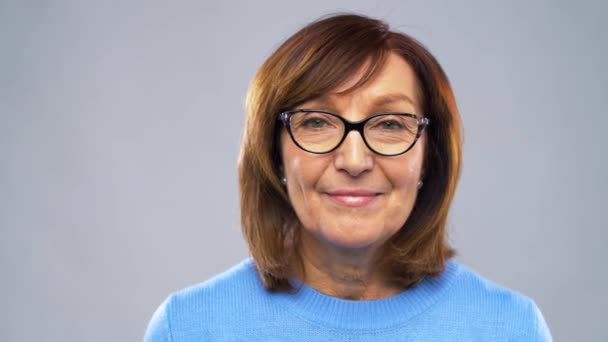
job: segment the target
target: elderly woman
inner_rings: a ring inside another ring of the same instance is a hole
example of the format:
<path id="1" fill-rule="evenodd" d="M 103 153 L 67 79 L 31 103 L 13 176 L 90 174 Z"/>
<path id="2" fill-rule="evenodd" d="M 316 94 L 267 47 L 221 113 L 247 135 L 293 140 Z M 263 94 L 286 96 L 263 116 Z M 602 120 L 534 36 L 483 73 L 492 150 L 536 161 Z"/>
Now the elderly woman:
<path id="1" fill-rule="evenodd" d="M 438 62 L 419 42 L 404 34 L 391 31 L 384 22 L 357 15 L 337 15 L 313 22 L 288 39 L 268 58 L 252 81 L 247 97 L 245 130 L 239 163 L 242 227 L 252 257 L 213 279 L 171 295 L 154 314 L 145 337 L 146 341 L 543 341 L 552 340 L 543 317 L 533 300 L 490 282 L 453 260 L 454 250 L 447 244 L 446 217 L 456 188 L 461 162 L 461 130 L 459 117 L 450 84 Z"/>

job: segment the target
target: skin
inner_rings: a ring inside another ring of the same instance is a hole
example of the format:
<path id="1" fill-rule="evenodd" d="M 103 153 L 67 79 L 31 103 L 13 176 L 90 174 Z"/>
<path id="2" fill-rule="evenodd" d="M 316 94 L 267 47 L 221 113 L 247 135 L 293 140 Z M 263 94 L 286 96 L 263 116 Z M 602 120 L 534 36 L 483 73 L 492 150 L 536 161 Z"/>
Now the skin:
<path id="1" fill-rule="evenodd" d="M 301 243 L 299 247 L 304 269 L 299 276 L 303 282 L 323 293 L 342 298 L 355 299 L 377 299 L 394 295 L 402 290 L 391 285 L 377 265 L 379 252 L 384 243 L 400 229 L 410 214 L 417 196 L 417 184 L 421 177 L 425 142 L 425 135 L 404 155 L 389 157 L 376 154 L 367 148 L 358 132 L 351 131 L 338 149 L 326 154 L 312 154 L 298 148 L 284 129 L 281 138 L 283 171 L 290 200 L 301 224 Z M 341 95 L 335 94 L 357 82 L 360 76 L 359 72 L 333 92 L 321 98 L 302 104 L 299 108 L 325 109 L 339 114 L 352 121 L 359 121 L 375 113 L 386 111 L 399 111 L 421 115 L 418 83 L 411 66 L 395 53 L 391 53 L 384 67 L 377 76 L 355 91 Z M 368 204 L 357 206 L 349 206 L 337 200 L 334 192 L 353 189 L 373 192 L 373 200 Z"/>

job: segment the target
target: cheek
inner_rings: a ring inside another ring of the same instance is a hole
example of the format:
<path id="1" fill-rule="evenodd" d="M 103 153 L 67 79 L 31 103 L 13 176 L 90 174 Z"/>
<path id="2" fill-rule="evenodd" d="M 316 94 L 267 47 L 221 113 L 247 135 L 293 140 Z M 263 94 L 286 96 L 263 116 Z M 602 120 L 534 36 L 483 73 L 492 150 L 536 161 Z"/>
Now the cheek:
<path id="1" fill-rule="evenodd" d="M 315 155 L 303 151 L 293 144 L 289 137 L 284 135 L 282 142 L 282 159 L 284 176 L 287 178 L 287 186 L 289 195 L 293 202 L 298 197 L 305 197 L 310 196 L 310 192 L 314 192 L 317 183 L 326 168 L 327 160 L 323 156 Z M 291 203 L 296 205 L 299 203 Z"/>
<path id="2" fill-rule="evenodd" d="M 398 231 L 408 219 L 415 204 L 418 193 L 418 182 L 420 178 L 422 163 L 422 158 L 411 158 L 408 157 L 401 160 L 395 160 L 391 167 L 385 167 L 387 177 L 392 186 L 392 193 L 388 200 L 386 208 L 387 226 L 392 228 L 394 232 Z"/>
<path id="3" fill-rule="evenodd" d="M 421 175 L 422 165 L 422 160 L 415 159 L 415 160 L 409 159 L 407 165 L 406 170 L 406 174 L 404 177 L 405 179 L 408 183 L 417 184 L 420 179 Z"/>
<path id="4" fill-rule="evenodd" d="M 394 160 L 390 160 L 391 164 L 390 166 L 386 168 L 386 172 L 390 180 L 396 188 L 405 189 L 405 190 L 416 189 L 417 184 L 421 177 L 423 162 L 423 148 L 418 149 L 414 149 L 402 156 L 398 157 Z"/>
<path id="5" fill-rule="evenodd" d="M 322 175 L 326 165 L 324 158 L 322 156 L 314 155 L 301 150 L 290 141 L 283 145 L 283 161 L 284 175 L 287 180 L 287 191 L 290 202 L 299 220 L 304 227 L 318 227 L 319 215 L 321 211 L 321 200 L 320 195 L 317 191 L 317 184 Z"/>

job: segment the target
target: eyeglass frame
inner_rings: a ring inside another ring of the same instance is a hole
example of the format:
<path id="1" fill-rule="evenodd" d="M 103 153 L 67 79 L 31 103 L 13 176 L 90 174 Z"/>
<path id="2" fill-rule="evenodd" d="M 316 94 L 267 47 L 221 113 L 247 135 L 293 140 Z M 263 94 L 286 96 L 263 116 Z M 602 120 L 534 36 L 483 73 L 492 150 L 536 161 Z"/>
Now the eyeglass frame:
<path id="1" fill-rule="evenodd" d="M 404 154 L 413 148 L 425 129 L 429 124 L 429 119 L 426 117 L 421 117 L 415 114 L 403 112 L 384 112 L 376 113 L 360 121 L 351 121 L 346 119 L 338 114 L 326 110 L 310 109 L 294 109 L 280 112 L 278 118 L 287 130 L 294 144 L 304 151 L 315 154 L 327 154 L 337 149 L 343 142 L 351 131 L 357 131 L 365 144 L 372 152 L 382 156 L 398 156 Z M 312 112 L 328 114 L 337 118 L 344 124 L 344 132 L 342 137 L 335 147 L 323 152 L 317 152 L 308 150 L 298 143 L 293 134 L 290 123 L 290 118 L 295 114 L 302 112 L 308 113 Z M 401 152 L 392 154 L 384 154 L 377 151 L 368 143 L 364 133 L 364 127 L 367 122 L 377 117 L 386 115 L 396 115 L 410 117 L 416 119 L 418 123 L 417 132 L 413 142 L 407 149 Z"/>

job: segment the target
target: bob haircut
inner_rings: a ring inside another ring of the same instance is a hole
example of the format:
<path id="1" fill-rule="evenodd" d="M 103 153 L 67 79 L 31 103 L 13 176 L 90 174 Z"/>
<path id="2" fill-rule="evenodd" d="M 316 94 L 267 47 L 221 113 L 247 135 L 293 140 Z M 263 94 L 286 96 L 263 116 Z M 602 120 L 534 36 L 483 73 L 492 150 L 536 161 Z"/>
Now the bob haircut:
<path id="1" fill-rule="evenodd" d="M 391 31 L 385 22 L 356 14 L 340 14 L 323 18 L 309 24 L 289 38 L 266 60 L 252 80 L 246 98 L 246 118 L 238 165 L 242 229 L 263 285 L 269 290 L 288 291 L 293 289 L 288 279 L 295 274 L 294 267 L 302 267 L 298 251 L 300 225 L 285 188 L 281 184 L 281 155 L 279 138 L 283 128 L 277 118 L 281 111 L 295 108 L 299 104 L 330 92 L 361 70 L 363 76 L 349 89 L 341 93 L 347 93 L 371 80 L 384 64 L 389 53 L 394 52 L 403 58 L 414 70 L 420 90 L 423 115 L 429 118 L 423 166 L 424 185 L 418 192 L 416 203 L 402 228 L 384 244 L 378 266 L 386 270 L 391 282 L 405 288 L 413 287 L 426 276 L 435 276 L 444 270 L 446 260 L 456 254 L 447 241 L 447 216 L 455 191 L 461 168 L 461 124 L 452 90 L 446 75 L 439 64 L 429 51 L 413 38 L 402 33 Z"/>

